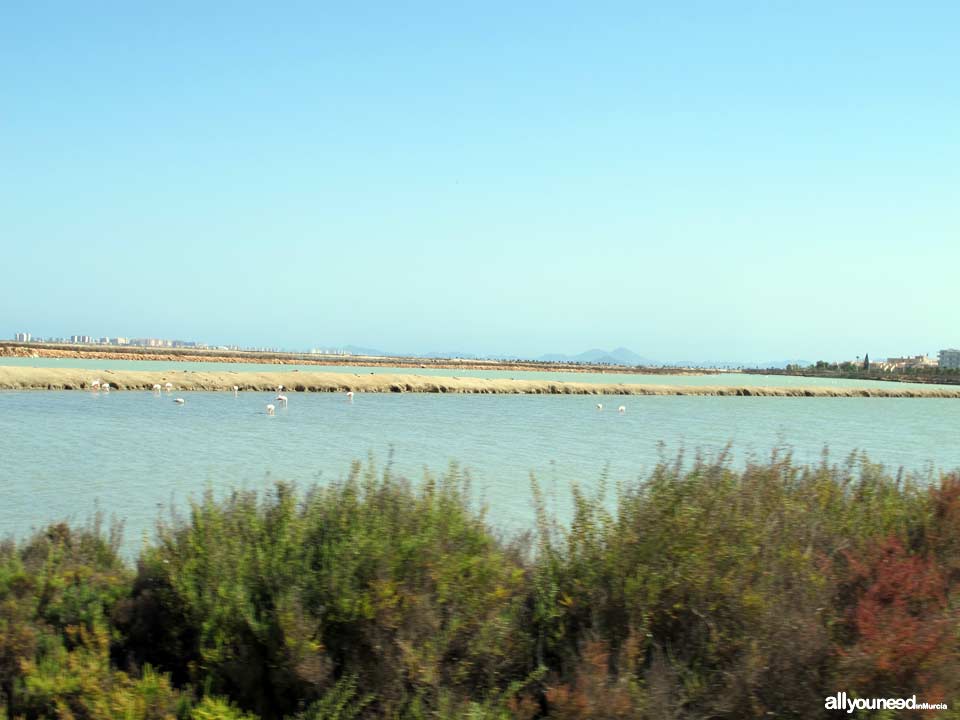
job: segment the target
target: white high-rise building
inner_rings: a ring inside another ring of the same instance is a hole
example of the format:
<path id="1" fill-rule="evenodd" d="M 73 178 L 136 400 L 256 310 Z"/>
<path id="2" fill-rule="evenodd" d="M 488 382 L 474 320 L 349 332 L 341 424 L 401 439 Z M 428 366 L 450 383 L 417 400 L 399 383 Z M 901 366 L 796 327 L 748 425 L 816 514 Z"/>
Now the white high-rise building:
<path id="1" fill-rule="evenodd" d="M 22 332 L 15 334 L 15 342 L 30 342 L 32 337 L 30 333 Z"/>
<path id="2" fill-rule="evenodd" d="M 956 349 L 944 349 L 939 352 L 939 367 L 942 369 L 960 369 L 960 350 Z"/>

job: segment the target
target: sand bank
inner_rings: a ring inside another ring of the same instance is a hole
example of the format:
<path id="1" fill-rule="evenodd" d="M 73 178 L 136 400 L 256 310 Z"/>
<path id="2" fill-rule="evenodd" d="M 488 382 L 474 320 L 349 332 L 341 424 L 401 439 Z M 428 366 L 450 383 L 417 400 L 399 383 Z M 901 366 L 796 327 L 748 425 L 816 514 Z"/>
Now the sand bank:
<path id="1" fill-rule="evenodd" d="M 719 374 L 719 370 L 661 367 L 632 367 L 602 364 L 512 360 L 491 360 L 460 358 L 426 358 L 348 355 L 319 355 L 296 353 L 257 351 L 229 351 L 183 348 L 162 349 L 128 346 L 107 348 L 81 345 L 55 346 L 35 343 L 23 344 L 0 340 L 0 363 L 3 357 L 129 360 L 147 360 L 171 362 L 210 362 L 228 364 L 316 365 L 321 366 L 370 366 L 398 368 L 425 368 L 459 370 L 479 370 L 558 371 L 573 373 L 659 374 L 692 375 Z"/>
<path id="2" fill-rule="evenodd" d="M 18 367 L 0 366 L 0 390 L 89 390 L 94 379 L 109 382 L 114 389 L 125 391 L 148 391 L 156 384 L 172 383 L 176 391 L 231 391 L 236 384 L 242 391 L 270 391 L 282 384 L 287 392 L 392 392 L 512 394 L 649 395 L 813 397 L 956 398 L 960 399 L 960 390 L 926 389 L 916 386 L 895 386 L 887 388 L 702 386 L 618 384 L 431 376 L 399 374 L 365 374 L 318 372 L 239 372 L 227 371 L 207 372 L 95 371 L 83 369 Z"/>

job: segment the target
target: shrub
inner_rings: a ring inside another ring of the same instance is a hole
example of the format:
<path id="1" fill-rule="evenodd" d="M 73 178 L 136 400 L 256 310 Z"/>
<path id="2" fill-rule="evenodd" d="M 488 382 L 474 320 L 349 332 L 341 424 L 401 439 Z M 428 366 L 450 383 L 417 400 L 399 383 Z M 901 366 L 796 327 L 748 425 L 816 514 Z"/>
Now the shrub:
<path id="1" fill-rule="evenodd" d="M 207 691 L 224 694 L 266 718 L 278 717 L 321 699 L 341 676 L 357 676 L 359 687 L 376 687 L 378 712 L 396 713 L 413 701 L 436 705 L 441 687 L 458 694 L 493 689 L 527 660 L 520 620 L 524 607 L 524 569 L 516 552 L 495 540 L 479 511 L 471 510 L 467 479 L 454 469 L 440 478 L 429 476 L 416 489 L 408 482 L 357 464 L 343 482 L 311 490 L 299 501 L 294 488 L 280 483 L 267 498 L 238 492 L 217 503 L 209 493 L 192 507 L 189 522 L 163 529 L 160 544 L 142 559 L 136 593 L 124 613 L 129 651 L 169 670 L 173 648 L 190 668 L 190 681 Z"/>
<path id="2" fill-rule="evenodd" d="M 797 466 L 789 455 L 775 453 L 769 461 L 735 469 L 727 458 L 662 463 L 642 482 L 619 486 L 614 498 L 575 489 L 570 523 L 549 516 L 535 482 L 536 534 L 510 541 L 499 538 L 471 500 L 469 478 L 456 469 L 416 484 L 358 463 L 341 482 L 300 492 L 281 482 L 265 493 L 236 492 L 218 500 L 209 492 L 191 506 L 189 516 L 160 526 L 157 541 L 141 553 L 135 573 L 117 556 L 117 533 L 55 525 L 22 543 L 0 543 L 0 717 L 150 720 L 220 718 L 280 720 L 451 720 L 675 718 L 804 718 L 821 716 L 824 698 L 840 689 L 863 695 L 913 695 L 928 701 L 960 699 L 956 606 L 960 566 L 960 481 L 955 473 L 937 478 L 892 476 L 860 455 L 834 465 Z"/>

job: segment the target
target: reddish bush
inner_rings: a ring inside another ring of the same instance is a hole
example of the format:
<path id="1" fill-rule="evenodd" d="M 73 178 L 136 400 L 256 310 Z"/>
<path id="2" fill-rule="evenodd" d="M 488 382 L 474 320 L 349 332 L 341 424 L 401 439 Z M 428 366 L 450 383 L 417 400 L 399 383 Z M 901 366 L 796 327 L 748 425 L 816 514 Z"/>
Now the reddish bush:
<path id="1" fill-rule="evenodd" d="M 930 488 L 930 499 L 931 521 L 927 530 L 927 549 L 937 557 L 946 575 L 946 580 L 951 588 L 960 583 L 960 473 L 955 472 L 942 476 L 940 483 Z"/>
<path id="2" fill-rule="evenodd" d="M 943 682 L 956 655 L 951 633 L 953 622 L 946 598 L 946 583 L 942 573 L 933 560 L 908 554 L 898 538 L 890 537 L 859 558 L 848 552 L 850 580 L 856 599 L 847 612 L 847 623 L 854 643 L 840 652 L 850 687 L 864 695 L 874 694 L 882 696 L 917 694 L 932 702 L 943 693 Z"/>
<path id="3" fill-rule="evenodd" d="M 584 645 L 573 682 L 548 687 L 546 694 L 550 720 L 624 720 L 638 717 L 638 705 L 635 689 L 628 679 L 616 680 L 610 676 L 610 654 L 606 642 L 592 641 Z"/>

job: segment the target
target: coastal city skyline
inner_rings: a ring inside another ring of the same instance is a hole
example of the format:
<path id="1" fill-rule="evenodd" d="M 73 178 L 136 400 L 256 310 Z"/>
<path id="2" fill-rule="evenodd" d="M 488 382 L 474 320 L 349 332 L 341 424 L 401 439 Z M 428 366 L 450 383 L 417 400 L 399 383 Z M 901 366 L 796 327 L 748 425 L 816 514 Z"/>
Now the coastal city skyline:
<path id="1" fill-rule="evenodd" d="M 183 349 L 287 353 L 323 355 L 404 357 L 514 359 L 554 362 L 582 362 L 630 366 L 655 365 L 659 362 L 640 355 L 622 346 L 610 351 L 595 348 L 573 355 L 550 353 L 534 357 L 518 355 L 490 355 L 467 353 L 427 351 L 403 353 L 351 345 L 301 348 L 289 348 L 277 346 L 247 346 L 236 344 L 215 345 L 201 341 L 160 338 L 79 335 L 61 336 L 34 336 L 31 332 L 21 331 L 14 334 L 10 339 L 17 343 L 86 345 L 100 347 L 131 347 L 147 349 Z M 874 356 L 873 368 L 886 370 L 935 368 L 960 369 L 960 350 L 953 348 L 943 348 L 933 355 L 926 353 L 892 356 Z M 704 359 L 662 361 L 662 364 L 708 366 L 710 362 Z M 768 361 L 770 367 L 794 364 L 813 365 L 818 361 L 794 359 L 790 361 Z M 830 358 L 829 362 L 858 362 L 869 361 L 869 352 L 861 360 L 860 354 L 853 358 Z M 721 361 L 718 365 L 732 365 L 731 361 Z M 746 361 L 743 366 L 763 363 Z"/>

